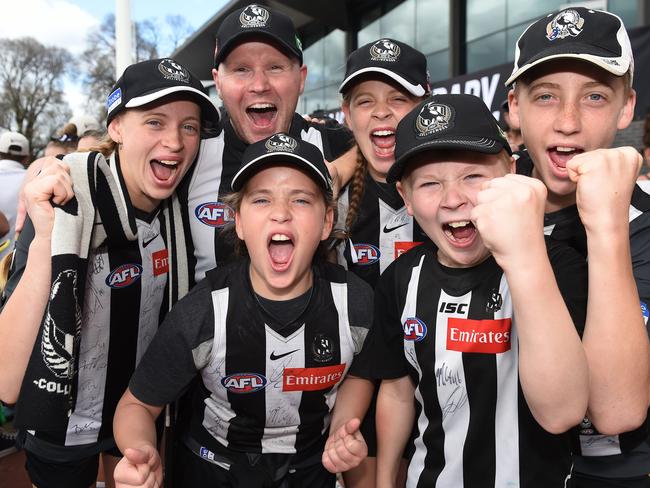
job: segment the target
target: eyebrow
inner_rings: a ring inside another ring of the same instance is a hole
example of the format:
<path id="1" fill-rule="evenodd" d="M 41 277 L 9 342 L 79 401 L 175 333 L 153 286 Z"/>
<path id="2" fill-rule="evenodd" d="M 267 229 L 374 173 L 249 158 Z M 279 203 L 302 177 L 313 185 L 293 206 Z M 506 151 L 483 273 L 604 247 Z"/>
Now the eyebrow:
<path id="1" fill-rule="evenodd" d="M 560 89 L 561 87 L 560 83 L 542 82 L 535 82 L 529 86 L 529 91 L 546 88 L 549 89 Z M 614 89 L 613 88 L 612 84 L 605 81 L 590 81 L 583 84 L 583 88 L 592 88 L 602 86 L 604 86 L 610 89 Z"/>

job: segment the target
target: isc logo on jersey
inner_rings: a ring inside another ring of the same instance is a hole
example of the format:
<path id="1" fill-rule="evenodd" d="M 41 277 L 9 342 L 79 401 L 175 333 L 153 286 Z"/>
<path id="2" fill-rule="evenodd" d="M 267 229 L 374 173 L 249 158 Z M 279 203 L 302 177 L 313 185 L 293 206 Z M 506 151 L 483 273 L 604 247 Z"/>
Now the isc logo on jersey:
<path id="1" fill-rule="evenodd" d="M 123 288 L 131 285 L 139 279 L 143 270 L 142 266 L 138 264 L 124 264 L 113 270 L 106 279 L 106 284 L 110 287 L 115 289 L 118 288 Z"/>
<path id="2" fill-rule="evenodd" d="M 242 394 L 247 393 L 252 393 L 264 389 L 267 384 L 267 379 L 263 375 L 255 373 L 236 373 L 225 377 L 221 380 L 222 386 L 232 393 Z"/>
<path id="3" fill-rule="evenodd" d="M 207 202 L 196 207 L 195 211 L 195 215 L 198 220 L 204 224 L 211 227 L 222 227 L 234 219 L 234 212 L 229 206 L 220 202 Z"/>
<path id="4" fill-rule="evenodd" d="M 381 254 L 378 248 L 372 245 L 360 243 L 361 244 L 354 244 L 354 248 L 357 258 L 357 264 L 362 265 L 370 265 L 376 263 L 380 258 Z"/>
<path id="5" fill-rule="evenodd" d="M 404 333 L 404 340 L 418 342 L 424 339 L 427 333 L 427 328 L 424 322 L 416 317 L 410 317 L 405 321 L 403 325 Z"/>

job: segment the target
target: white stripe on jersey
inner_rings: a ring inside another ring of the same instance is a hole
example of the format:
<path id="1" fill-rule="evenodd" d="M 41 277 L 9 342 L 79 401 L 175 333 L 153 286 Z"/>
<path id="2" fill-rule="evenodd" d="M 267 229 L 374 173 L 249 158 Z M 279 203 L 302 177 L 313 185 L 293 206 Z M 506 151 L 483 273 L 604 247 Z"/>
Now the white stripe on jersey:
<path id="1" fill-rule="evenodd" d="M 283 373 L 285 368 L 305 368 L 304 346 L 305 334 L 305 328 L 304 324 L 295 332 L 286 338 L 275 332 L 272 328 L 265 324 L 266 356 L 266 370 L 268 383 L 265 390 L 266 416 L 266 426 L 261 441 L 262 453 L 295 453 L 295 440 L 300 422 L 299 409 L 302 398 L 302 391 L 282 392 L 283 384 Z M 270 359 L 272 354 L 278 355 L 287 354 L 286 356 L 274 360 Z"/>
<path id="2" fill-rule="evenodd" d="M 609 436 L 605 435 L 580 435 L 581 449 L 581 454 L 586 457 L 618 455 L 622 454 L 622 452 L 618 435 L 613 435 Z"/>
<path id="3" fill-rule="evenodd" d="M 206 405 L 203 417 L 203 427 L 224 446 L 228 446 L 227 434 L 230 420 L 236 416 L 229 403 L 226 389 L 221 387 L 221 379 L 225 377 L 226 345 L 226 317 L 228 312 L 229 288 L 225 288 L 211 292 L 214 314 L 214 332 L 213 345 L 209 364 L 200 371 L 205 387 L 213 394 L 204 401 Z"/>
<path id="4" fill-rule="evenodd" d="M 196 259 L 195 278 L 197 283 L 204 278 L 207 271 L 213 268 L 215 264 L 214 247 L 214 227 L 205 224 L 195 217 L 195 212 L 198 207 L 209 202 L 219 202 L 221 198 L 218 194 L 221 183 L 223 165 L 224 139 L 224 131 L 219 136 L 203 140 L 199 152 L 199 158 L 193 171 L 192 178 L 189 184 L 187 202 L 191 235 L 194 243 L 194 254 Z"/>
<path id="5" fill-rule="evenodd" d="M 302 129 L 301 134 L 301 139 L 318 147 L 321 153 L 323 153 L 323 146 L 322 133 L 315 128 L 310 126 L 307 130 Z"/>
<path id="6" fill-rule="evenodd" d="M 556 225 L 557 224 L 549 224 L 551 225 L 544 226 L 544 231 L 543 229 L 544 235 L 549 236 L 551 235 Z"/>
<path id="7" fill-rule="evenodd" d="M 413 218 L 408 215 L 406 207 L 404 206 L 397 210 L 393 208 L 378 198 L 379 219 L 380 275 L 395 259 L 395 242 L 409 242 L 413 240 Z"/>
<path id="8" fill-rule="evenodd" d="M 519 472 L 518 387 L 518 339 L 516 327 L 513 322 L 511 329 L 511 348 L 509 354 L 496 354 L 497 390 L 495 420 L 495 487 L 518 486 L 520 478 Z M 501 309 L 494 313 L 494 319 L 513 318 L 513 305 L 505 274 L 503 274 L 500 281 L 499 292 L 503 300 Z"/>
<path id="9" fill-rule="evenodd" d="M 442 302 L 447 303 L 466 304 L 461 313 L 437 312 L 435 339 L 435 372 L 439 371 L 445 376 L 451 376 L 459 379 L 458 383 L 450 382 L 440 382 L 436 386 L 436 391 L 442 415 L 442 427 L 444 431 L 444 447 L 445 465 L 436 482 L 436 488 L 455 488 L 464 485 L 463 458 L 462 454 L 469 427 L 470 413 L 463 362 L 463 352 L 447 350 L 448 317 L 467 318 L 472 295 L 471 292 L 465 295 L 457 297 L 449 295 L 442 290 L 436 309 L 440 310 Z"/>

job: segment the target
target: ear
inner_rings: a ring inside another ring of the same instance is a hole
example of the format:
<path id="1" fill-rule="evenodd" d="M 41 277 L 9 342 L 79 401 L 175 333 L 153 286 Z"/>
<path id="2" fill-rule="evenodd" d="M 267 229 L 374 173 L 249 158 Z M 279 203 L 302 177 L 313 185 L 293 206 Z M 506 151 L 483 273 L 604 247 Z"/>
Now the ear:
<path id="1" fill-rule="evenodd" d="M 413 212 L 410 197 L 410 188 L 408 184 L 403 182 L 402 180 L 396 182 L 396 188 L 402 199 L 406 207 L 408 215 L 413 216 Z"/>
<path id="2" fill-rule="evenodd" d="M 244 241 L 244 234 L 241 223 L 240 218 L 241 220 L 241 215 L 239 211 L 235 211 L 235 229 L 237 236 L 240 240 Z"/>
<path id="3" fill-rule="evenodd" d="M 211 71 L 217 94 L 220 99 L 222 99 L 220 81 L 218 70 L 219 69 L 213 68 Z"/>
<path id="4" fill-rule="evenodd" d="M 634 115 L 634 110 L 636 102 L 636 91 L 630 87 L 629 93 L 625 101 L 622 109 L 620 113 L 617 125 L 617 129 L 620 130 L 627 128 L 633 119 Z"/>
<path id="5" fill-rule="evenodd" d="M 516 159 L 512 156 L 510 156 L 510 162 L 509 169 L 511 174 L 516 174 Z"/>
<path id="6" fill-rule="evenodd" d="M 345 118 L 345 123 L 350 130 L 353 130 L 352 123 L 350 115 L 350 106 L 349 102 L 345 99 L 344 99 L 341 106 L 341 110 L 343 111 Z"/>
<path id="7" fill-rule="evenodd" d="M 516 129 L 521 127 L 519 114 L 518 97 L 518 90 L 512 89 L 508 92 L 509 116 L 509 127 Z"/>
<path id="8" fill-rule="evenodd" d="M 328 238 L 332 232 L 334 216 L 334 209 L 328 205 L 325 216 L 325 220 L 321 236 L 321 241 L 322 241 Z"/>
<path id="9" fill-rule="evenodd" d="M 300 83 L 299 94 L 302 95 L 305 86 L 305 82 L 307 74 L 307 66 L 304 64 L 299 68 L 300 72 L 300 76 L 301 80 Z"/>
<path id="10" fill-rule="evenodd" d="M 108 134 L 112 140 L 119 144 L 123 144 L 123 139 L 121 123 L 121 114 L 118 114 L 110 123 L 107 129 Z"/>
<path id="11" fill-rule="evenodd" d="M 646 147 L 643 152 L 643 155 L 646 161 L 649 162 L 650 162 L 650 147 Z"/>

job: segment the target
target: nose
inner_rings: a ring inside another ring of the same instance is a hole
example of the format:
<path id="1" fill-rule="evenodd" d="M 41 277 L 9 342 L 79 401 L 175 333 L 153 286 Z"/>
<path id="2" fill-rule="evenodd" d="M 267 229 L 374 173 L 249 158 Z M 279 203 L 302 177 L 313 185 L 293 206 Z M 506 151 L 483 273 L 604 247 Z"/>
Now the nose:
<path id="1" fill-rule="evenodd" d="M 372 112 L 372 116 L 377 119 L 382 120 L 386 119 L 391 116 L 392 113 L 388 106 L 385 102 L 380 100 L 374 104 Z"/>
<path id="2" fill-rule="evenodd" d="M 263 93 L 269 90 L 269 79 L 265 71 L 260 69 L 253 71 L 253 74 L 250 87 L 251 91 L 258 93 Z"/>
<path id="3" fill-rule="evenodd" d="M 175 152 L 180 151 L 183 147 L 183 140 L 180 128 L 172 127 L 168 127 L 165 131 L 162 143 L 165 147 Z"/>
<path id="4" fill-rule="evenodd" d="M 556 114 L 554 124 L 554 128 L 556 131 L 566 135 L 579 132 L 581 128 L 580 110 L 577 104 L 565 101 L 566 102 L 561 103 Z"/>
<path id="5" fill-rule="evenodd" d="M 290 220 L 290 212 L 288 204 L 285 200 L 281 199 L 276 199 L 272 204 L 272 209 L 270 215 L 271 219 L 276 222 L 285 222 Z"/>
<path id="6" fill-rule="evenodd" d="M 464 205 L 468 201 L 465 194 L 457 183 L 451 182 L 450 183 L 443 185 L 443 192 L 440 204 L 441 207 L 452 210 L 459 208 Z"/>

